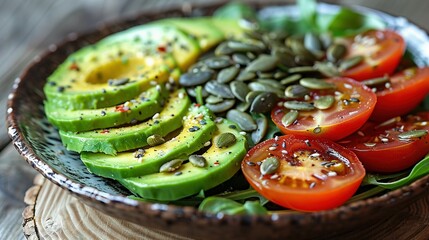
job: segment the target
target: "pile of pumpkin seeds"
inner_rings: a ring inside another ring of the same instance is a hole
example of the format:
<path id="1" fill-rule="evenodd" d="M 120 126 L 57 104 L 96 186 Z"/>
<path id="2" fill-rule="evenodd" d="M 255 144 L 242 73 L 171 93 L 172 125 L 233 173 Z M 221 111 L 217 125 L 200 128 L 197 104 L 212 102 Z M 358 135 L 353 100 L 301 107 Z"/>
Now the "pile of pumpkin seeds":
<path id="1" fill-rule="evenodd" d="M 252 139 L 255 144 L 262 140 L 267 131 L 268 123 L 263 114 L 269 113 L 280 99 L 297 99 L 304 98 L 313 89 L 323 89 L 332 88 L 332 84 L 325 82 L 323 78 L 338 76 L 344 71 L 357 65 L 363 60 L 362 56 L 344 59 L 347 53 L 347 47 L 340 43 L 335 43 L 329 35 L 317 35 L 309 32 L 303 36 L 288 35 L 282 32 L 248 31 L 247 38 L 240 40 L 228 40 L 221 43 L 212 51 L 203 56 L 185 73 L 180 77 L 179 83 L 186 88 L 189 95 L 194 97 L 201 96 L 204 104 L 212 111 L 219 116 L 224 116 L 237 123 L 242 130 L 252 135 Z M 316 107 L 311 104 L 304 105 L 299 101 L 290 101 L 291 109 L 302 110 L 311 110 Z M 323 99 L 317 108 L 327 108 L 333 99 Z"/>

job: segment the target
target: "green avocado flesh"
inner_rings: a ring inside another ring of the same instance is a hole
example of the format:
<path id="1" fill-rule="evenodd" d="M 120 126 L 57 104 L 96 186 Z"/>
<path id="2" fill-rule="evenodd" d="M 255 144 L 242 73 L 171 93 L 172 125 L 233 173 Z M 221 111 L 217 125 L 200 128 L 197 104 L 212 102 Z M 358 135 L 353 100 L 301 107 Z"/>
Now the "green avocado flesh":
<path id="1" fill-rule="evenodd" d="M 158 22 L 172 25 L 177 27 L 182 30 L 188 33 L 195 38 L 203 52 L 207 51 L 219 43 L 225 38 L 223 33 L 215 27 L 209 18 L 174 18 L 170 19 L 165 19 Z"/>
<path id="2" fill-rule="evenodd" d="M 231 122 L 224 120 L 221 124 L 217 124 L 217 130 L 214 135 L 212 142 L 216 141 L 220 134 L 229 132 L 235 135 L 237 140 L 235 144 L 226 148 L 219 148 L 214 144 L 202 155 L 207 161 L 206 167 L 195 167 L 189 162 L 183 164 L 180 168 L 173 172 L 165 173 L 157 173 L 131 178 L 118 179 L 121 184 L 137 195 L 147 199 L 163 201 L 172 201 L 199 193 L 202 190 L 207 190 L 218 185 L 232 177 L 240 168 L 241 161 L 247 151 L 246 146 L 246 139 L 237 130 L 230 128 L 230 125 L 236 125 Z"/>
<path id="3" fill-rule="evenodd" d="M 245 30 L 241 27 L 240 26 L 238 20 L 234 19 L 233 19 L 212 18 L 211 21 L 213 25 L 223 33 L 225 38 L 230 39 L 241 39 L 245 38 L 244 34 Z"/>
<path id="4" fill-rule="evenodd" d="M 200 53 L 200 49 L 197 42 L 186 33 L 173 26 L 151 24 L 136 27 L 110 36 L 91 46 L 86 47 L 70 55 L 48 79 L 48 84 L 43 88 L 49 103 L 65 109 L 95 109 L 119 104 L 135 97 L 142 91 L 146 90 L 152 81 L 160 83 L 165 82 L 176 66 L 183 70 L 187 69 L 197 58 Z"/>
<path id="5" fill-rule="evenodd" d="M 79 152 L 85 151 L 90 152 L 101 152 L 107 154 L 114 155 L 118 152 L 125 151 L 142 147 L 147 145 L 146 139 L 151 135 L 156 134 L 160 135 L 164 137 L 169 133 L 181 127 L 183 118 L 186 114 L 190 105 L 190 100 L 187 96 L 185 91 L 182 89 L 176 91 L 170 95 L 158 117 L 133 125 L 122 127 L 108 129 L 108 131 L 102 131 L 96 130 L 78 133 L 67 131 L 60 131 L 61 140 L 68 150 Z"/>
<path id="6" fill-rule="evenodd" d="M 50 102 L 45 103 L 45 112 L 50 122 L 61 130 L 77 132 L 83 131 L 87 131 L 95 129 L 101 129 L 133 123 L 133 121 L 145 120 L 161 110 L 165 98 L 167 94 L 167 90 L 159 84 L 158 87 L 153 87 L 147 91 L 142 93 L 138 97 L 117 106 L 99 109 L 94 109 L 76 110 L 72 111 L 58 108 L 49 103 Z"/>
<path id="7" fill-rule="evenodd" d="M 208 109 L 204 107 L 192 106 L 187 115 L 183 120 L 183 129 L 178 135 L 160 145 L 145 149 L 145 154 L 141 157 L 138 156 L 138 151 L 134 152 L 125 152 L 119 153 L 115 156 L 106 155 L 101 153 L 93 153 L 83 152 L 80 157 L 84 163 L 91 172 L 98 175 L 109 178 L 118 179 L 144 175 L 158 172 L 161 165 L 168 161 L 180 158 L 184 158 L 196 151 L 204 147 L 204 144 L 211 139 L 213 134 L 216 129 L 216 126 Z"/>

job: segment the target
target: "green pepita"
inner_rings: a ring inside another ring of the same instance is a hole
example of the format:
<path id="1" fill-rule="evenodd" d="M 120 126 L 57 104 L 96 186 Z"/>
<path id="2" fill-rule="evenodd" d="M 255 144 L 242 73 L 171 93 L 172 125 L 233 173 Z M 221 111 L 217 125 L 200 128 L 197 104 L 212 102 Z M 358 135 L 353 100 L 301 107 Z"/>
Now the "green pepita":
<path id="1" fill-rule="evenodd" d="M 219 113 L 224 112 L 232 108 L 235 104 L 235 100 L 227 99 L 229 100 L 225 100 L 219 103 L 213 104 L 206 103 L 205 106 L 211 110 L 211 111 L 215 113 Z"/>
<path id="2" fill-rule="evenodd" d="M 266 55 L 260 55 L 259 57 L 250 63 L 249 64 L 246 69 L 246 71 L 254 72 L 258 72 L 259 71 L 264 72 L 272 70 L 277 66 L 278 60 L 277 58 L 272 56 Z"/>
<path id="3" fill-rule="evenodd" d="M 233 66 L 231 67 L 230 67 L 223 69 L 218 73 L 217 77 L 217 81 L 221 83 L 227 83 L 233 80 L 238 74 L 240 70 L 238 67 L 234 66 Z"/>
<path id="4" fill-rule="evenodd" d="M 246 96 L 246 102 L 251 104 L 257 96 L 263 93 L 262 91 L 253 91 L 249 92 Z"/>
<path id="5" fill-rule="evenodd" d="M 295 84 L 297 85 L 292 85 L 288 86 L 285 90 L 285 96 L 289 98 L 302 98 L 309 94 L 310 92 L 311 91 L 307 88 L 301 85 Z"/>
<path id="6" fill-rule="evenodd" d="M 314 105 L 310 103 L 301 101 L 291 100 L 293 101 L 288 101 L 284 102 L 284 107 L 288 109 L 294 110 L 305 111 L 311 111 L 315 109 Z"/>
<path id="7" fill-rule="evenodd" d="M 232 92 L 236 98 L 243 102 L 246 101 L 246 97 L 249 92 L 250 92 L 250 88 L 244 82 L 238 81 L 234 81 L 230 83 L 230 87 Z"/>
<path id="8" fill-rule="evenodd" d="M 336 88 L 335 84 L 331 83 L 329 83 L 321 79 L 309 78 L 303 78 L 299 81 L 300 85 L 301 85 L 307 88 L 317 90 L 331 89 L 335 89 Z"/>
<path id="9" fill-rule="evenodd" d="M 215 142 L 216 146 L 219 148 L 227 148 L 231 146 L 236 143 L 236 138 L 234 134 L 227 132 L 225 132 L 218 136 Z"/>
<path id="10" fill-rule="evenodd" d="M 232 60 L 236 63 L 240 65 L 244 66 L 248 65 L 251 61 L 247 56 L 247 55 L 241 53 L 237 53 L 232 55 Z"/>
<path id="11" fill-rule="evenodd" d="M 314 106 L 317 108 L 322 110 L 330 108 L 333 104 L 334 104 L 335 100 L 334 96 L 328 95 L 324 96 L 322 96 L 315 100 L 314 102 Z"/>
<path id="12" fill-rule="evenodd" d="M 274 157 L 270 157 L 263 160 L 261 165 L 260 166 L 260 171 L 262 175 L 272 174 L 276 172 L 280 165 L 280 163 L 278 159 Z"/>
<path id="13" fill-rule="evenodd" d="M 333 63 L 329 62 L 317 62 L 314 64 L 314 68 L 318 70 L 321 74 L 327 77 L 333 77 L 340 76 L 340 73 L 338 69 Z"/>
<path id="14" fill-rule="evenodd" d="M 320 40 L 316 34 L 309 32 L 310 33 L 306 33 L 304 39 L 304 44 L 305 48 L 309 50 L 314 55 L 318 58 L 322 56 L 323 56 L 322 45 L 321 41 Z"/>
<path id="15" fill-rule="evenodd" d="M 288 71 L 290 74 L 299 73 L 303 73 L 301 74 L 308 73 L 314 73 L 319 71 L 311 66 L 300 66 L 302 67 L 297 67 L 289 68 Z"/>
<path id="16" fill-rule="evenodd" d="M 428 133 L 428 131 L 426 130 L 412 130 L 410 131 L 409 131 L 398 134 L 398 136 L 400 139 L 404 139 L 419 138 L 427 135 Z"/>
<path id="17" fill-rule="evenodd" d="M 231 41 L 229 42 L 228 43 L 228 47 L 234 51 L 235 52 L 254 52 L 258 53 L 263 51 L 264 49 L 261 47 L 257 45 L 248 43 L 232 41 Z"/>
<path id="18" fill-rule="evenodd" d="M 268 121 L 265 115 L 263 114 L 259 114 L 255 121 L 257 125 L 257 129 L 251 133 L 251 138 L 254 144 L 260 143 L 259 142 L 263 139 L 267 132 L 268 128 Z"/>
<path id="19" fill-rule="evenodd" d="M 183 161 L 182 159 L 175 159 L 165 163 L 160 167 L 159 172 L 173 172 L 178 169 L 182 165 Z"/>
<path id="20" fill-rule="evenodd" d="M 216 47 L 215 51 L 215 55 L 217 56 L 228 55 L 233 53 L 234 51 L 228 47 L 228 43 L 226 42 L 224 42 L 220 44 Z"/>
<path id="21" fill-rule="evenodd" d="M 281 120 L 283 125 L 286 127 L 294 123 L 298 117 L 299 116 L 299 112 L 295 110 L 291 110 L 283 116 Z"/>
<path id="22" fill-rule="evenodd" d="M 236 109 L 243 112 L 247 111 L 251 105 L 251 103 L 245 102 L 241 102 L 236 105 Z"/>
<path id="23" fill-rule="evenodd" d="M 347 49 L 345 45 L 337 43 L 336 43 L 332 45 L 327 49 L 326 54 L 327 60 L 331 62 L 337 62 L 343 58 L 347 52 Z"/>
<path id="24" fill-rule="evenodd" d="M 204 156 L 200 155 L 193 155 L 189 156 L 189 161 L 193 166 L 202 168 L 206 166 L 207 162 L 206 158 Z"/>
<path id="25" fill-rule="evenodd" d="M 211 104 L 215 104 L 219 103 L 223 101 L 223 98 L 217 96 L 211 95 L 209 95 L 205 100 L 205 102 Z"/>
<path id="26" fill-rule="evenodd" d="M 229 110 L 226 116 L 226 118 L 234 122 L 244 131 L 249 132 L 255 130 L 256 130 L 257 126 L 255 122 L 251 116 L 248 113 L 242 112 L 238 110 L 232 109 L 233 110 Z"/>
<path id="27" fill-rule="evenodd" d="M 252 82 L 248 84 L 248 87 L 253 91 L 270 92 L 276 93 L 278 96 L 282 96 L 283 94 L 283 93 L 282 89 L 279 89 L 269 84 L 258 82 Z"/>
<path id="28" fill-rule="evenodd" d="M 190 72 L 182 74 L 179 79 L 179 83 L 183 86 L 186 87 L 190 87 L 204 84 L 205 83 L 212 78 L 213 74 L 213 71 L 199 71 L 197 72 Z"/>
<path id="29" fill-rule="evenodd" d="M 369 79 L 361 82 L 364 84 L 369 87 L 374 87 L 382 85 L 387 83 L 390 82 L 390 79 L 387 75 L 382 77 L 377 78 Z"/>
<path id="30" fill-rule="evenodd" d="M 147 142 L 149 146 L 155 146 L 165 143 L 165 139 L 161 136 L 157 134 L 155 134 L 150 136 L 149 136 L 146 141 L 147 141 Z"/>
<path id="31" fill-rule="evenodd" d="M 255 97 L 255 98 L 251 104 L 250 108 L 250 112 L 257 113 L 265 113 L 270 112 L 273 107 L 275 106 L 278 101 L 278 97 L 275 93 L 269 92 L 264 92 Z"/>
<path id="32" fill-rule="evenodd" d="M 361 63 L 364 59 L 364 57 L 362 56 L 355 56 L 350 58 L 349 58 L 342 61 L 339 66 L 339 71 L 344 71 L 354 67 Z"/>
<path id="33" fill-rule="evenodd" d="M 242 70 L 238 76 L 237 76 L 236 80 L 239 81 L 248 81 L 256 78 L 256 73 L 247 71 L 246 70 Z"/>
<path id="34" fill-rule="evenodd" d="M 302 75 L 298 74 L 294 74 L 292 75 L 291 75 L 279 81 L 283 85 L 288 85 L 298 82 L 302 77 Z"/>
<path id="35" fill-rule="evenodd" d="M 229 86 L 225 84 L 217 82 L 218 81 L 210 81 L 206 83 L 204 89 L 209 93 L 216 96 L 224 98 L 231 99 L 235 98 L 235 97 L 231 91 Z"/>
<path id="36" fill-rule="evenodd" d="M 204 63 L 210 68 L 216 70 L 222 69 L 227 67 L 231 66 L 232 62 L 228 56 L 216 56 L 218 57 L 213 57 L 205 60 Z"/>

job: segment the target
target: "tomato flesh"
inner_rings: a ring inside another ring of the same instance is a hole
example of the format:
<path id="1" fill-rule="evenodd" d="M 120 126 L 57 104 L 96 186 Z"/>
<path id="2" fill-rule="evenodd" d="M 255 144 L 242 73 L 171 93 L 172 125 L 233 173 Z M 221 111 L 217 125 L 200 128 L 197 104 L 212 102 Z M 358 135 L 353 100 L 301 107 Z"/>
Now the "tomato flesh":
<path id="1" fill-rule="evenodd" d="M 331 209 L 340 206 L 350 198 L 357 190 L 365 174 L 365 170 L 355 154 L 351 151 L 327 139 L 321 139 L 309 138 L 301 136 L 286 135 L 277 138 L 268 140 L 257 145 L 249 151 L 242 162 L 242 168 L 244 175 L 253 188 L 266 198 L 275 203 L 284 207 L 301 211 L 315 211 Z M 276 171 L 263 175 L 261 171 L 263 163 L 268 158 L 277 158 L 279 165 Z"/>
<path id="2" fill-rule="evenodd" d="M 425 112 L 407 116 L 402 119 L 399 117 L 389 120 L 384 123 L 380 124 L 369 122 L 363 126 L 361 130 L 338 143 L 344 146 L 355 152 L 359 159 L 363 164 L 366 170 L 373 172 L 390 173 L 401 171 L 411 167 L 423 158 L 429 151 L 429 134 L 426 133 L 429 131 L 429 112 Z M 421 130 L 426 132 L 423 136 L 407 138 L 400 138 L 401 134 L 414 130 Z"/>
<path id="3" fill-rule="evenodd" d="M 376 103 L 376 95 L 368 88 L 364 85 L 351 79 L 345 78 L 332 78 L 325 81 L 336 85 L 334 90 L 313 90 L 306 102 L 313 104 L 315 100 L 322 96 L 331 95 L 335 97 L 335 102 L 330 108 L 322 110 L 318 109 L 310 111 L 299 111 L 298 117 L 292 124 L 285 126 L 282 120 L 286 113 L 292 111 L 279 104 L 272 110 L 271 117 L 273 121 L 284 134 L 293 134 L 314 137 L 327 138 L 335 141 L 343 138 L 351 134 L 357 130 L 367 121 L 373 110 Z"/>
<path id="4" fill-rule="evenodd" d="M 356 36 L 352 39 L 345 40 L 348 46 L 348 53 L 345 58 L 346 59 L 357 56 L 363 56 L 364 60 L 356 66 L 344 71 L 341 76 L 343 76 L 352 78 L 356 80 L 363 80 L 377 77 L 381 77 L 386 74 L 390 74 L 394 72 L 400 61 L 405 51 L 406 45 L 404 39 L 398 34 L 391 30 L 371 30 Z"/>
<path id="5" fill-rule="evenodd" d="M 429 92 L 429 67 L 422 68 L 411 68 L 403 71 L 392 76 L 386 88 L 386 84 L 380 89 L 375 88 L 377 97 L 377 103 L 373 112 L 370 118 L 374 121 L 384 121 L 393 117 L 406 114 L 415 108 L 425 97 Z"/>

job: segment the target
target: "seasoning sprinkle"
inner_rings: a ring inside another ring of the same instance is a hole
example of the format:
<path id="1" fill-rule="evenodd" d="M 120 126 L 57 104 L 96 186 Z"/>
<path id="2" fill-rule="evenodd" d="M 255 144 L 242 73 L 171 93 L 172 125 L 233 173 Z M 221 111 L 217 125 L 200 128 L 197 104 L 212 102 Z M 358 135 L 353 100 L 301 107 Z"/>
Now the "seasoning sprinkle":
<path id="1" fill-rule="evenodd" d="M 190 128 L 189 129 L 190 132 L 194 132 L 199 130 L 201 129 L 197 126 L 193 126 Z"/>

